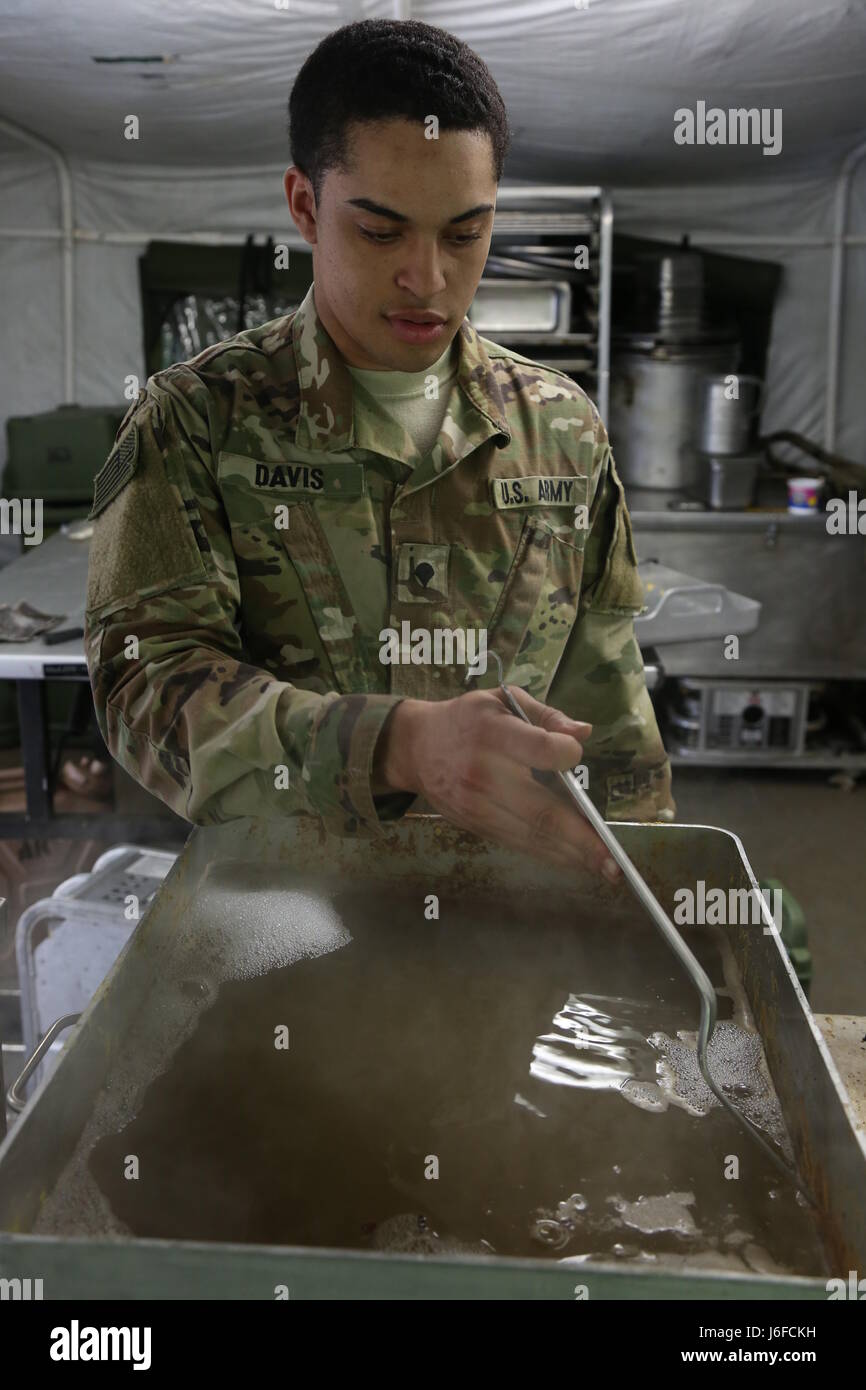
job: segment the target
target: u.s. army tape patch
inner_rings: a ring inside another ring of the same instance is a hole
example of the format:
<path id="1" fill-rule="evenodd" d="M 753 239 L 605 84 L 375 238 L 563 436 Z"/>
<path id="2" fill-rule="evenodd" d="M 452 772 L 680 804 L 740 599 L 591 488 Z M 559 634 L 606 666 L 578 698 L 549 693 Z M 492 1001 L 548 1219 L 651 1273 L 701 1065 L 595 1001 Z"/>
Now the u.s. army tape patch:
<path id="1" fill-rule="evenodd" d="M 586 501 L 587 475 L 554 476 L 535 475 L 520 477 L 498 477 L 491 480 L 494 506 L 499 509 L 551 506 L 574 506 Z"/>
<path id="2" fill-rule="evenodd" d="M 110 454 L 103 467 L 97 475 L 94 484 L 94 501 L 89 515 L 90 519 L 97 517 L 118 494 L 134 474 L 138 458 L 139 446 L 138 428 L 133 421 L 128 427 Z"/>

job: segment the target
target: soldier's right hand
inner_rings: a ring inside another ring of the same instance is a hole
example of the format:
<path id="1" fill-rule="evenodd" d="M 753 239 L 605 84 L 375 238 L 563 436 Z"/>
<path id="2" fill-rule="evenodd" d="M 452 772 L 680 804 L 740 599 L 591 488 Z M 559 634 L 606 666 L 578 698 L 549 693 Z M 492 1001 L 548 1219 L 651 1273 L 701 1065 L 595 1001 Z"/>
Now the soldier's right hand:
<path id="1" fill-rule="evenodd" d="M 535 726 L 531 727 L 511 713 L 500 691 L 476 691 L 440 702 L 406 699 L 394 708 L 377 746 L 373 784 L 374 791 L 410 791 L 424 798 L 431 808 L 455 825 L 510 848 L 534 855 L 561 869 L 581 866 L 617 881 L 621 875 L 603 843 L 549 774 L 575 767 L 583 754 L 581 740 L 589 735 L 592 725 L 573 720 L 512 686 L 512 692 Z"/>

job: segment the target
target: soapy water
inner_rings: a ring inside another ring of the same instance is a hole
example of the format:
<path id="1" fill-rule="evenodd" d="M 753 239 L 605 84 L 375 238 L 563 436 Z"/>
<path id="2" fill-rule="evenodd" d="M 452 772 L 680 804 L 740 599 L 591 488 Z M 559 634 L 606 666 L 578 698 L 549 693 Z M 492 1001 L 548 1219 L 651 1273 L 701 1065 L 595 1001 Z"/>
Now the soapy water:
<path id="1" fill-rule="evenodd" d="M 632 1261 L 708 1268 L 816 1273 L 823 1268 L 819 1242 L 793 1191 L 769 1192 L 777 1183 L 696 1072 L 693 1037 L 680 1028 L 696 1016 L 694 994 L 638 912 L 599 922 L 587 915 L 574 930 L 574 907 L 565 900 L 539 919 L 529 898 L 498 899 L 440 890 L 440 923 L 421 919 L 426 884 L 389 891 L 387 918 L 375 894 L 312 883 L 286 891 L 245 865 L 248 876 L 243 923 L 231 922 L 235 894 L 200 894 L 160 961 L 160 974 L 130 1029 L 81 1141 L 34 1229 L 40 1232 L 355 1248 L 425 1256 L 476 1255 Z M 698 944 L 727 1014 L 711 1057 L 714 1076 L 752 1091 L 754 1117 L 775 1096 L 761 1086 L 760 1046 L 718 933 L 707 932 Z M 743 1154 L 743 1181 L 725 1183 L 720 1158 L 730 1151 Z M 274 1052 L 273 1024 L 291 1026 L 291 1050 Z M 140 1155 L 141 1180 L 123 1180 L 123 1158 Z M 430 1153 L 441 1163 L 438 1181 L 426 1181 L 423 1168 Z M 226 866 L 213 875 L 237 886 L 237 866 Z"/>
<path id="2" fill-rule="evenodd" d="M 570 994 L 566 1002 L 553 1018 L 553 1031 L 543 1034 L 533 1046 L 530 1074 L 549 1083 L 591 1089 L 618 1089 L 632 1076 L 646 1050 L 646 1030 L 654 1014 L 650 1002 L 616 997 Z"/>
<path id="3" fill-rule="evenodd" d="M 661 1196 L 642 1196 L 634 1203 L 617 1196 L 610 1197 L 608 1201 L 614 1208 L 623 1224 L 646 1234 L 654 1234 L 669 1231 L 686 1237 L 697 1234 L 697 1226 L 689 1208 L 695 1205 L 695 1195 L 690 1192 L 676 1192 Z"/>
<path id="4" fill-rule="evenodd" d="M 780 1106 L 767 1073 L 760 1036 L 730 1022 L 723 1022 L 716 1025 L 707 1050 L 708 1066 L 717 1086 L 746 1117 L 778 1145 L 788 1162 L 793 1163 L 793 1156 Z M 662 1032 L 652 1034 L 649 1041 L 659 1052 L 659 1090 L 669 1101 L 698 1116 L 706 1115 L 715 1108 L 720 1109 L 720 1102 L 707 1086 L 699 1069 L 697 1054 L 697 1034 L 681 1030 L 674 1040 Z"/>
<path id="5" fill-rule="evenodd" d="M 648 1111 L 661 1113 L 674 1104 L 699 1117 L 722 1106 L 707 1085 L 699 1069 L 696 1032 L 679 1031 L 674 1039 L 662 1031 L 647 1031 L 658 1010 L 649 1001 L 610 996 L 571 994 L 552 1022 L 556 1031 L 543 1034 L 534 1045 L 530 1074 L 550 1083 L 589 1089 L 616 1090 L 626 1101 Z M 781 1110 L 766 1069 L 760 1036 L 746 1025 L 744 1001 L 739 1001 L 738 1020 L 718 1021 L 709 1043 L 707 1061 L 717 1085 L 739 1109 L 778 1146 L 789 1163 L 792 1157 Z"/>
<path id="6" fill-rule="evenodd" d="M 668 1269 L 711 1268 L 742 1273 L 782 1275 L 790 1271 L 746 1230 L 742 1229 L 729 1213 L 718 1231 L 706 1233 L 696 1224 L 696 1198 L 694 1193 L 674 1191 L 666 1194 L 642 1195 L 634 1201 L 617 1194 L 605 1198 L 608 1210 L 595 1214 L 588 1212 L 586 1199 L 579 1195 L 560 1203 L 555 1211 L 540 1209 L 532 1225 L 532 1237 L 541 1246 L 560 1252 L 579 1243 L 590 1247 L 582 1252 L 560 1256 L 560 1263 L 577 1265 L 592 1260 L 610 1260 Z M 639 1241 L 615 1239 L 611 1236 L 635 1233 Z M 777 1200 L 781 1194 L 773 1190 L 770 1197 Z"/>
<path id="7" fill-rule="evenodd" d="M 609 1090 L 640 1109 L 661 1114 L 673 1105 L 698 1118 L 722 1108 L 698 1069 L 697 1032 L 679 1031 L 675 1039 L 660 1031 L 647 1033 L 648 1021 L 659 1011 L 649 1001 L 612 996 L 571 994 L 553 1021 L 555 1031 L 543 1034 L 534 1045 L 531 1074 L 549 1083 L 589 1090 Z M 639 1196 L 636 1201 L 614 1194 L 605 1199 L 612 1212 L 587 1213 L 587 1199 L 578 1194 L 552 1209 L 539 1207 L 531 1224 L 532 1239 L 550 1250 L 563 1250 L 574 1242 L 619 1226 L 634 1229 L 646 1238 L 668 1233 L 692 1241 L 704 1238 L 694 1219 L 695 1194 L 689 1191 Z M 716 1024 L 708 1049 L 708 1065 L 721 1090 L 777 1145 L 789 1161 L 793 1158 L 782 1114 L 767 1071 L 759 1035 L 747 1026 L 745 999 L 725 991 L 738 1021 L 725 1020 Z M 781 1272 L 781 1268 L 746 1232 L 740 1231 L 722 1252 L 714 1240 L 716 1267 L 763 1273 Z M 647 1250 L 615 1242 L 609 1251 L 619 1259 L 656 1260 L 673 1267 L 687 1257 L 668 1251 L 654 1257 Z M 578 1263 L 592 1258 L 591 1252 L 567 1259 Z"/>
<path id="8" fill-rule="evenodd" d="M 429 1219 L 422 1213 L 409 1213 L 387 1218 L 376 1226 L 372 1234 L 370 1243 L 372 1249 L 395 1254 L 444 1255 L 495 1255 L 492 1245 L 484 1241 L 466 1242 L 448 1234 L 443 1234 L 433 1229 Z"/>
<path id="9" fill-rule="evenodd" d="M 255 866 L 235 863 L 210 865 L 205 872 L 197 901 L 183 917 L 174 936 L 165 944 L 147 1004 L 131 1024 L 125 1039 L 122 1066 L 115 1066 L 99 1093 L 78 1143 L 53 1190 L 46 1195 L 33 1228 L 36 1233 L 127 1237 L 134 1234 L 94 1181 L 88 1161 L 95 1145 L 107 1135 L 119 1131 L 139 1109 L 152 1082 L 168 1071 L 180 1048 L 196 1033 L 201 1015 L 216 1004 L 222 987 L 229 980 L 250 980 L 348 946 L 352 936 L 327 895 L 313 886 L 306 890 L 267 882 Z M 244 931 L 237 931 L 237 894 L 245 895 Z"/>
<path id="10" fill-rule="evenodd" d="M 563 1248 L 580 1226 L 580 1214 L 587 1209 L 587 1199 L 581 1194 L 575 1193 L 557 1205 L 555 1211 L 541 1209 L 532 1224 L 531 1231 L 534 1239 L 552 1248 Z"/>

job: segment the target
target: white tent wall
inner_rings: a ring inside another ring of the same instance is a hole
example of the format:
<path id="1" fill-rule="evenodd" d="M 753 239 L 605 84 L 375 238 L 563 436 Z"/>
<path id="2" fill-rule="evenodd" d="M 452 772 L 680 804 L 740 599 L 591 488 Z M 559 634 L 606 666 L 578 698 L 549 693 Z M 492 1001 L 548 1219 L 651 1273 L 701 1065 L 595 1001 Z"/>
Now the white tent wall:
<path id="1" fill-rule="evenodd" d="M 122 398 L 126 377 L 144 372 L 137 260 L 151 238 L 169 239 L 203 233 L 241 241 L 250 230 L 301 246 L 283 200 L 279 167 L 248 173 L 207 174 L 175 168 L 147 170 L 101 165 L 72 166 L 76 237 L 74 256 L 74 317 L 75 399 L 83 405 L 113 403 Z M 785 268 L 775 313 L 768 366 L 768 388 L 763 423 L 766 430 L 789 428 L 822 442 L 826 399 L 828 310 L 836 171 L 827 177 L 781 182 L 612 189 L 616 230 L 675 242 L 687 232 L 696 246 L 777 261 Z M 6 330 L 0 341 L 0 414 L 6 416 L 51 409 L 63 400 L 60 239 L 24 234 L 24 230 L 58 232 L 58 201 L 55 175 L 41 156 L 0 154 L 0 230 L 15 226 L 23 235 L 0 237 L 0 270 Z M 866 341 L 861 328 L 866 312 L 866 161 L 854 178 L 848 223 L 836 448 L 855 459 L 866 458 L 866 422 L 862 410 L 862 383 L 866 374 Z"/>
<path id="2" fill-rule="evenodd" d="M 0 232 L 15 229 L 20 235 L 0 235 L 0 300 L 2 304 L 3 332 L 0 336 L 0 408 L 4 421 L 8 416 L 51 407 L 62 390 L 63 355 L 60 337 L 61 315 L 61 251 L 58 233 L 60 217 L 57 181 L 53 167 L 43 157 L 13 149 L 4 140 L 0 145 Z M 38 234 L 43 231 L 51 235 L 43 241 Z"/>
<path id="3" fill-rule="evenodd" d="M 321 0 L 192 0 L 182 7 L 160 0 L 85 0 L 58 8 L 54 0 L 0 0 L 0 57 L 4 116 L 60 149 L 71 173 L 74 205 L 74 399 L 85 405 L 119 400 L 125 376 L 143 373 L 137 258 L 149 240 L 211 231 L 240 240 L 250 231 L 295 241 L 279 181 L 287 154 L 284 107 L 292 76 L 316 43 L 336 27 L 361 17 L 415 18 L 447 29 L 474 47 L 491 68 L 507 105 L 515 139 L 506 169 L 507 181 L 603 185 L 612 190 L 616 230 L 676 241 L 687 231 L 696 246 L 777 261 L 785 269 L 773 326 L 764 426 L 793 428 L 823 443 L 826 398 L 828 318 L 837 177 L 846 157 L 866 136 L 862 95 L 866 58 L 866 5 L 845 0 Z M 0 283 L 6 331 L 0 344 L 0 410 L 3 416 L 53 408 L 64 399 L 59 195 L 51 159 L 0 132 Z M 866 292 L 866 160 L 854 175 L 848 218 L 836 447 L 853 458 L 866 459 L 866 419 L 862 410 Z M 710 105 L 783 111 L 783 149 L 769 157 L 758 146 L 677 145 L 673 112 L 701 100 Z M 129 112 L 141 122 L 137 141 L 123 138 Z"/>

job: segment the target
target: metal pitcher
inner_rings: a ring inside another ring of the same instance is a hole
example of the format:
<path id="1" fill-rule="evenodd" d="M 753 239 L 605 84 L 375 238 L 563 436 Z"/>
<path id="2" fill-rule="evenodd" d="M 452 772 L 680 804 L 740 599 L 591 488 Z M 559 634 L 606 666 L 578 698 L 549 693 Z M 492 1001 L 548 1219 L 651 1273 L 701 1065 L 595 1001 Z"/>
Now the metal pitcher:
<path id="1" fill-rule="evenodd" d="M 714 455 L 739 454 L 748 452 L 754 425 L 763 399 L 763 383 L 758 377 L 733 374 L 731 376 L 707 375 L 703 381 L 700 432 L 698 448 L 701 453 Z"/>

